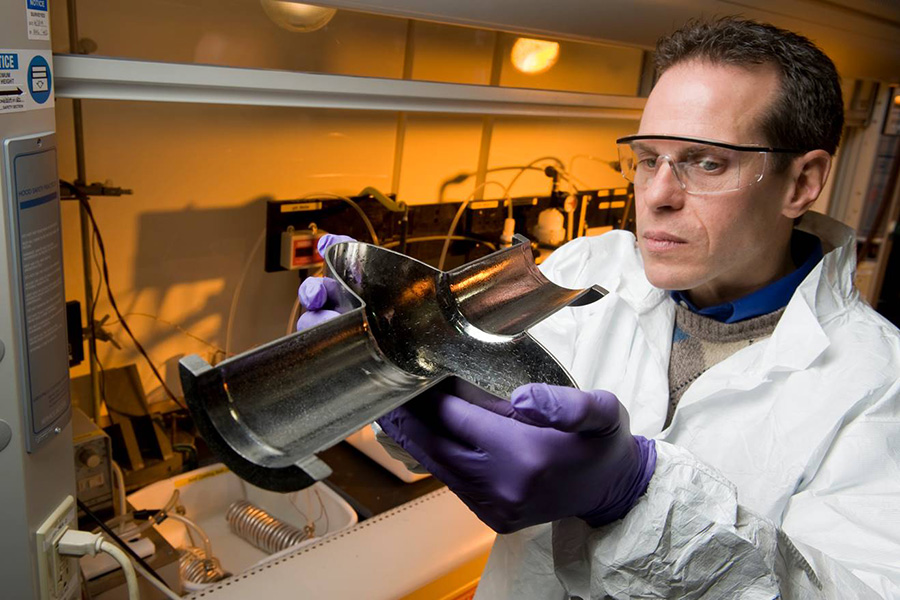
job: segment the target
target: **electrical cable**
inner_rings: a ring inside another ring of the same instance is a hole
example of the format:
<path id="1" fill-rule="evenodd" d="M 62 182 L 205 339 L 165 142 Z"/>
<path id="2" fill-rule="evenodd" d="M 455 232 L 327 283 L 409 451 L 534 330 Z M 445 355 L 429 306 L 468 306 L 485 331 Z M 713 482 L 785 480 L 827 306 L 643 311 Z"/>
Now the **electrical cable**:
<path id="1" fill-rule="evenodd" d="M 126 581 L 128 597 L 131 600 L 140 600 L 140 595 L 135 570 L 127 555 L 116 545 L 108 541 L 100 534 L 65 527 L 60 537 L 54 541 L 55 548 L 60 556 L 74 557 L 95 556 L 99 553 L 105 553 L 115 560 L 120 566 Z"/>
<path id="2" fill-rule="evenodd" d="M 620 166 L 619 161 L 616 160 L 612 161 L 606 160 L 593 155 L 584 154 L 580 154 L 572 157 L 569 162 L 567 170 L 569 173 L 573 173 L 576 160 L 581 159 L 587 159 L 604 165 L 621 175 Z"/>
<path id="3" fill-rule="evenodd" d="M 178 331 L 184 335 L 197 341 L 216 351 L 217 353 L 226 354 L 224 349 L 194 334 L 188 330 L 173 322 L 161 318 L 156 315 L 140 312 L 129 312 L 124 314 L 127 316 L 138 316 L 152 319 L 169 326 Z M 119 323 L 119 321 L 112 321 L 105 324 L 111 326 Z"/>
<path id="4" fill-rule="evenodd" d="M 545 156 L 533 160 L 525 166 L 520 168 L 519 172 L 514 176 L 510 183 L 506 186 L 507 194 L 508 218 L 513 218 L 513 208 L 511 195 L 509 195 L 515 184 L 526 171 L 532 169 L 538 162 L 547 161 L 552 161 L 556 163 L 560 170 L 564 170 L 565 168 L 561 160 L 552 156 Z"/>
<path id="5" fill-rule="evenodd" d="M 461 184 L 473 176 L 477 175 L 477 172 L 463 172 L 442 182 L 439 190 L 438 203 L 442 203 L 445 191 L 448 186 Z M 528 170 L 543 171 L 539 167 L 520 166 L 509 166 L 488 168 L 484 171 L 485 175 L 493 173 L 511 170 Z"/>
<path id="6" fill-rule="evenodd" d="M 164 521 L 167 517 L 169 512 L 174 509 L 180 496 L 179 492 L 176 488 L 173 492 L 163 508 L 153 511 L 148 511 L 144 510 L 128 512 L 122 515 L 114 517 L 104 523 L 109 529 L 120 524 L 136 520 L 145 520 L 145 522 L 133 529 L 124 531 L 122 535 L 136 536 L 141 534 L 148 529 Z M 137 517 L 141 514 L 141 518 Z"/>
<path id="7" fill-rule="evenodd" d="M 265 228 L 261 233 L 250 252 L 243 266 L 240 277 L 233 293 L 229 311 L 229 315 L 226 324 L 225 347 L 226 357 L 231 356 L 231 334 L 236 313 L 237 304 L 243 285 L 252 263 L 253 258 L 259 250 L 265 240 L 266 233 Z"/>
<path id="8" fill-rule="evenodd" d="M 519 171 L 509 184 L 505 186 L 497 181 L 489 180 L 476 187 L 471 194 L 461 205 L 453 219 L 448 233 L 444 240 L 446 240 L 439 260 L 437 268 L 442 270 L 444 265 L 451 241 L 459 221 L 464 213 L 466 208 L 475 196 L 479 189 L 490 183 L 500 186 L 504 191 L 504 195 L 508 209 L 508 219 L 513 219 L 513 203 L 510 191 L 514 185 L 525 171 L 533 168 L 536 163 L 544 161 L 554 161 L 559 167 L 558 172 L 562 174 L 565 168 L 561 160 L 552 156 L 545 156 L 533 160 L 527 165 L 523 167 L 519 167 Z"/>
<path id="9" fill-rule="evenodd" d="M 295 332 L 296 326 L 296 322 L 299 317 L 298 316 L 300 305 L 299 294 L 293 304 L 290 313 L 289 317 L 286 331 L 285 335 L 290 335 Z"/>
<path id="10" fill-rule="evenodd" d="M 127 512 L 126 507 L 126 493 L 124 475 L 118 464 L 113 460 L 111 464 L 114 476 L 113 479 L 119 483 L 115 486 L 117 490 L 118 507 L 116 507 L 116 516 L 122 516 Z"/>
<path id="11" fill-rule="evenodd" d="M 140 595 L 134 566 L 127 555 L 116 545 L 107 541 L 102 541 L 99 546 L 99 550 L 109 555 L 119 563 L 125 577 L 129 599 L 139 600 Z"/>
<path id="12" fill-rule="evenodd" d="M 587 186 L 584 182 L 576 179 L 569 173 L 563 170 L 556 170 L 560 177 L 568 183 L 569 187 L 570 193 L 578 193 L 582 190 L 577 186 L 581 186 L 581 188 L 586 188 Z"/>
<path id="13" fill-rule="evenodd" d="M 236 312 L 239 297 L 253 259 L 265 240 L 267 231 L 263 230 L 245 262 L 237 285 L 233 294 L 226 326 L 225 344 L 224 351 L 226 357 L 232 356 L 231 347 L 231 338 Z M 300 201 L 312 198 L 323 198 L 340 200 L 348 204 L 361 218 L 374 244 L 380 245 L 379 239 L 371 221 L 356 201 L 346 196 L 327 192 L 316 192 L 305 195 L 298 199 Z M 298 299 L 290 314 L 295 313 L 299 305 Z M 293 331 L 289 322 L 287 335 Z"/>
<path id="14" fill-rule="evenodd" d="M 98 279 L 96 292 L 93 296 L 90 315 L 88 317 L 88 327 L 92 330 L 95 341 L 97 341 L 95 327 L 96 322 L 95 317 L 97 304 L 103 287 L 103 279 L 101 275 Z M 95 354 L 94 358 L 100 371 L 99 378 L 99 382 L 101 405 L 106 404 L 106 375 L 105 370 L 95 346 Z M 96 254 L 96 235 L 92 228 L 91 233 L 91 256 L 98 273 L 102 273 L 102 268 Z M 90 268 L 86 264 L 84 268 Z M 100 415 L 96 415 L 97 420 Z"/>
<path id="15" fill-rule="evenodd" d="M 156 579 L 143 567 L 138 563 L 134 563 L 135 570 L 139 573 L 152 585 L 170 600 L 183 600 L 183 598 L 177 594 L 163 582 Z"/>
<path id="16" fill-rule="evenodd" d="M 130 555 L 132 559 L 166 587 L 169 587 L 166 583 L 153 568 L 149 566 L 146 562 L 131 549 L 129 545 L 125 542 L 114 532 L 92 511 L 80 500 L 76 498 L 76 502 L 79 508 L 84 512 L 86 516 L 97 524 L 101 530 L 123 550 Z"/>
<path id="17" fill-rule="evenodd" d="M 138 351 L 143 356 L 151 370 L 170 399 L 183 409 L 188 410 L 186 406 L 178 399 L 169 387 L 143 347 L 137 339 L 118 307 L 109 283 L 109 274 L 104 242 L 90 204 L 89 198 L 72 184 L 60 179 L 61 184 L 65 185 L 71 189 L 88 215 L 95 233 L 98 246 L 101 254 L 103 270 L 102 274 L 106 287 L 107 296 L 113 309 Z"/>
<path id="18" fill-rule="evenodd" d="M 194 521 L 182 515 L 173 512 L 167 514 L 167 518 L 178 521 L 185 525 L 189 532 L 191 528 L 199 535 L 203 544 L 203 549 L 207 558 L 212 558 L 213 555 L 211 543 L 210 539 L 204 530 Z"/>
<path id="19" fill-rule="evenodd" d="M 439 270 L 443 270 L 443 268 L 449 248 L 457 226 L 468 205 L 472 201 L 479 190 L 489 184 L 493 184 L 499 186 L 503 189 L 504 196 L 511 205 L 511 199 L 509 196 L 509 187 L 493 180 L 487 180 L 475 188 L 468 198 L 462 202 L 452 221 L 448 232 L 445 238 L 445 240 L 437 267 Z"/>
<path id="20" fill-rule="evenodd" d="M 315 524 L 324 517 L 325 521 L 325 525 L 319 537 L 327 533 L 330 525 L 329 516 L 318 490 L 313 487 L 310 491 L 315 494 L 319 504 L 319 513 L 314 519 L 310 519 L 307 513 L 300 509 L 297 503 L 298 497 L 303 491 L 296 492 L 288 496 L 289 501 L 293 507 L 303 518 L 307 523 L 307 527 L 311 527 L 312 535 L 315 535 L 317 529 Z M 310 513 L 312 507 L 308 505 L 311 502 L 311 494 L 307 491 L 306 496 L 308 507 Z"/>
<path id="21" fill-rule="evenodd" d="M 460 235 L 451 236 L 452 241 L 468 241 L 478 245 L 482 245 L 486 247 L 491 251 L 497 251 L 496 244 L 475 237 Z M 425 242 L 442 241 L 448 238 L 444 235 L 435 235 L 431 236 L 419 236 L 407 238 L 407 243 Z M 400 245 L 400 241 L 393 241 L 385 243 L 382 247 L 387 248 L 393 248 Z"/>
<path id="22" fill-rule="evenodd" d="M 341 200 L 349 204 L 357 213 L 363 221 L 374 244 L 381 245 L 372 223 L 368 217 L 357 202 L 346 196 L 326 192 L 322 193 L 317 192 L 304 195 L 298 200 L 305 200 L 311 198 L 327 198 Z"/>

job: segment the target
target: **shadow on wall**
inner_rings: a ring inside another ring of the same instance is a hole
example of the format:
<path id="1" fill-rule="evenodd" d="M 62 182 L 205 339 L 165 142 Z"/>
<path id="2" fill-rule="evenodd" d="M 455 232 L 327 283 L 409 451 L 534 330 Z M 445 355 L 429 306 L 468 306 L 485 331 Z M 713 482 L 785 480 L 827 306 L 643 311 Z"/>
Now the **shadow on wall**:
<path id="1" fill-rule="evenodd" d="M 299 278 L 292 272 L 268 273 L 264 272 L 264 235 L 266 197 L 258 197 L 241 206 L 209 209 L 189 207 L 174 211 L 145 212 L 138 217 L 138 236 L 133 275 L 133 288 L 138 295 L 147 290 L 157 298 L 157 312 L 161 318 L 177 323 L 190 332 L 202 321 L 215 317 L 220 326 L 217 338 L 211 341 L 233 354 L 284 336 L 295 297 Z M 149 348 L 170 338 L 174 332 L 164 327 L 154 327 L 152 335 L 143 335 L 142 343 Z M 177 361 L 183 354 L 167 359 L 165 368 L 167 382 L 177 386 Z M 224 282 L 221 290 L 210 295 L 200 284 L 213 280 Z M 185 288 L 189 297 L 195 293 L 206 297 L 202 302 L 183 301 Z M 177 297 L 173 294 L 175 286 L 181 288 Z"/>

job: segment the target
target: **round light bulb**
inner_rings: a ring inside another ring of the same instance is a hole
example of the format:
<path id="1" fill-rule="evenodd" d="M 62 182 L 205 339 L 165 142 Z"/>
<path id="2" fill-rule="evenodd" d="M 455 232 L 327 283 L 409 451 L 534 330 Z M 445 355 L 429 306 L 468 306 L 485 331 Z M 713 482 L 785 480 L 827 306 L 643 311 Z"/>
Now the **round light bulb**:
<path id="1" fill-rule="evenodd" d="M 268 17 L 278 26 L 291 32 L 311 32 L 322 28 L 330 21 L 336 12 L 334 8 L 327 8 L 282 0 L 260 0 L 261 6 Z"/>
<path id="2" fill-rule="evenodd" d="M 556 64 L 559 57 L 559 43 L 555 42 L 528 38 L 518 38 L 514 44 L 511 53 L 511 59 L 514 66 L 520 71 L 527 74 L 539 74 L 547 71 Z"/>

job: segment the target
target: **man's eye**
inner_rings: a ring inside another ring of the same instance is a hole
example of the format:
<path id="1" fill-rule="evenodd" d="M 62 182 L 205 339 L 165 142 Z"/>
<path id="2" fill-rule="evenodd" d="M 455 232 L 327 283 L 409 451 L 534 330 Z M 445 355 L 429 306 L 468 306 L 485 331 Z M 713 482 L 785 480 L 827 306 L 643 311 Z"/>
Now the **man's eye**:
<path id="1" fill-rule="evenodd" d="M 639 168 L 655 169 L 657 160 L 657 157 L 647 157 L 639 159 L 638 164 Z"/>
<path id="2" fill-rule="evenodd" d="M 724 162 L 713 158 L 698 158 L 693 161 L 692 166 L 705 173 L 715 173 L 725 169 L 726 164 Z"/>

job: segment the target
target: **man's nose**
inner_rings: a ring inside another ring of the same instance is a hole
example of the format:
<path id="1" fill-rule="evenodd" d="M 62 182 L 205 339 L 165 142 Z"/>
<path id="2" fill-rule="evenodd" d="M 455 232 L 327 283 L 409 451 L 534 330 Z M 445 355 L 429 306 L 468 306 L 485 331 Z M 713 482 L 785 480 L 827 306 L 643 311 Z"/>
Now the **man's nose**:
<path id="1" fill-rule="evenodd" d="M 651 210 L 670 209 L 678 210 L 683 206 L 685 193 L 672 160 L 667 157 L 660 157 L 661 163 L 649 184 L 637 194 L 641 201 Z"/>

